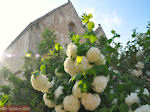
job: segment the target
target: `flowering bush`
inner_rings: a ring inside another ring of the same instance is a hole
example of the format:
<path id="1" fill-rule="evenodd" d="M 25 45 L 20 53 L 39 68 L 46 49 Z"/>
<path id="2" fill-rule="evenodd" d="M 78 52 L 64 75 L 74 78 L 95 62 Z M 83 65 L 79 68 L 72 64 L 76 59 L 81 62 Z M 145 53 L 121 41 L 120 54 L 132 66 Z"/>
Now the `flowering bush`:
<path id="1" fill-rule="evenodd" d="M 49 50 L 49 53 L 41 58 L 41 66 L 37 71 L 32 73 L 31 79 L 31 83 L 33 88 L 44 93 L 43 99 L 46 105 L 51 108 L 57 112 L 87 112 L 91 111 L 96 112 L 126 112 L 130 111 L 141 112 L 148 112 L 150 107 L 150 97 L 149 93 L 150 89 L 149 71 L 148 67 L 150 67 L 150 51 L 149 47 L 150 43 L 150 28 L 149 26 L 144 38 L 135 37 L 139 34 L 134 31 L 132 37 L 136 40 L 129 41 L 123 51 L 123 49 L 120 43 L 115 43 L 114 39 L 121 36 L 114 31 L 111 33 L 115 35 L 111 39 L 107 39 L 106 37 L 97 38 L 93 30 L 95 24 L 89 20 L 93 17 L 90 13 L 89 15 L 84 14 L 82 20 L 86 28 L 86 32 L 82 35 L 78 35 L 72 34 L 71 36 L 72 42 L 67 47 L 66 53 L 63 47 L 58 44 L 55 44 L 55 48 Z M 136 55 L 139 49 L 142 49 L 145 54 L 144 56 L 140 54 L 137 58 Z M 99 46 L 101 39 L 104 39 L 105 45 Z M 83 38 L 84 42 L 80 43 L 81 38 Z M 55 59 L 58 57 L 58 60 Z"/>

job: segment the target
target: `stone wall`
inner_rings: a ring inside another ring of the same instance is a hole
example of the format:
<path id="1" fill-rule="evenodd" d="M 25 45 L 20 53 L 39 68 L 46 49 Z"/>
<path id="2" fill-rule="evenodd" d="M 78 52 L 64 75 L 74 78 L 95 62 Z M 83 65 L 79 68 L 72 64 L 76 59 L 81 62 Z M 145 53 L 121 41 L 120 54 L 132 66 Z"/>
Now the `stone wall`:
<path id="1" fill-rule="evenodd" d="M 26 50 L 27 52 L 29 48 L 29 46 L 30 30 L 27 31 L 23 34 L 21 38 L 17 39 L 14 44 L 10 45 L 12 46 L 6 49 L 4 54 L 3 55 L 3 59 L 2 59 L 4 64 L 14 72 L 18 72 L 16 71 L 21 70 L 22 66 L 24 62 L 24 60 L 22 59 L 25 54 Z"/>

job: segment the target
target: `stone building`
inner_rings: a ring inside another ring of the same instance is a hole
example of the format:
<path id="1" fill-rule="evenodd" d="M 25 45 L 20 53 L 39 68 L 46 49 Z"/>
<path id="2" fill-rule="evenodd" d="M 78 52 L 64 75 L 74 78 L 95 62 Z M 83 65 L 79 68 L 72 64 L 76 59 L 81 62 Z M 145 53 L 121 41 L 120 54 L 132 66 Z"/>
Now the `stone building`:
<path id="1" fill-rule="evenodd" d="M 40 41 L 41 37 L 41 33 L 47 28 L 51 30 L 54 30 L 57 36 L 57 40 L 61 45 L 69 43 L 70 41 L 68 37 L 69 31 L 72 30 L 77 34 L 81 34 L 84 33 L 84 29 L 82 25 L 81 21 L 75 9 L 70 1 L 67 1 L 69 2 L 49 12 L 43 16 L 37 19 L 28 25 L 18 36 L 12 43 L 8 46 L 3 55 L 3 64 L 9 68 L 14 72 L 16 73 L 17 71 L 21 70 L 22 65 L 24 64 L 24 60 L 21 58 L 26 54 L 24 53 L 30 50 L 30 51 L 37 52 L 37 43 Z M 104 32 L 100 26 L 96 29 L 95 33 L 99 36 L 101 35 L 105 35 Z"/>

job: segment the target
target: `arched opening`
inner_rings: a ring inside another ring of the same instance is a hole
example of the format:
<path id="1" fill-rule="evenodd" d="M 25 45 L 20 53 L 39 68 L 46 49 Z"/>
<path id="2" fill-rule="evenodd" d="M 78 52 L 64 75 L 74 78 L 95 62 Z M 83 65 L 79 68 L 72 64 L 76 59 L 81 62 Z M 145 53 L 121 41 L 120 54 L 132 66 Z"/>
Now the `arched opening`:
<path id="1" fill-rule="evenodd" d="M 73 32 L 76 33 L 76 28 L 75 24 L 71 22 L 70 24 L 69 22 L 68 28 L 69 32 Z"/>

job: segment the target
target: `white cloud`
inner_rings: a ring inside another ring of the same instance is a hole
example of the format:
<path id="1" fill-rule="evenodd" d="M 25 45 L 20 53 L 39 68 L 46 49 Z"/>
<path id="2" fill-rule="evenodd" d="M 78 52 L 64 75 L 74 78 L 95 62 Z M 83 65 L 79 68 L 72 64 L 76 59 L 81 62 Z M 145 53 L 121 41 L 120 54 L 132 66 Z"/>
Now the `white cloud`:
<path id="1" fill-rule="evenodd" d="M 102 24 L 103 26 L 107 26 L 109 28 L 113 28 L 113 27 L 121 25 L 122 21 L 122 18 L 118 16 L 116 11 L 111 12 L 107 13 L 109 12 L 103 13 L 99 12 L 94 8 L 85 8 L 84 10 L 83 8 L 83 13 L 87 13 L 87 14 L 91 13 L 93 16 L 93 18 L 91 20 L 97 25 L 98 24 Z"/>
<path id="2" fill-rule="evenodd" d="M 93 8 L 87 8 L 83 9 L 84 14 L 85 13 L 89 13 L 94 14 L 95 13 L 95 9 Z"/>
<path id="3" fill-rule="evenodd" d="M 116 28 L 117 27 L 121 26 L 122 22 L 122 18 L 119 16 L 118 15 L 117 11 L 107 12 L 100 12 L 98 11 L 94 8 L 88 8 L 90 7 L 83 9 L 83 13 L 90 13 L 94 16 L 93 17 L 91 20 L 95 23 L 95 28 L 99 27 L 98 26 L 98 24 L 102 24 L 101 25 L 108 38 L 112 37 L 111 30 Z"/>
<path id="4" fill-rule="evenodd" d="M 113 27 L 121 25 L 122 21 L 122 18 L 118 16 L 116 11 L 114 11 L 111 13 L 100 14 L 100 20 L 102 25 L 103 23 L 103 25 L 108 27 L 109 28 L 113 28 Z"/>
<path id="5" fill-rule="evenodd" d="M 95 19 L 99 22 L 97 23 L 100 23 L 103 29 L 106 34 L 107 37 L 110 38 L 112 37 L 111 30 L 118 28 L 122 25 L 122 21 L 123 22 L 121 17 L 118 15 L 117 11 L 114 11 L 110 12 L 106 12 L 100 13 L 102 12 L 98 13 L 97 17 L 99 18 Z"/>

